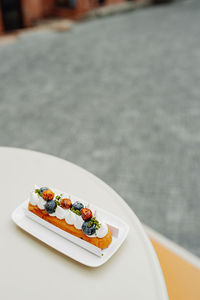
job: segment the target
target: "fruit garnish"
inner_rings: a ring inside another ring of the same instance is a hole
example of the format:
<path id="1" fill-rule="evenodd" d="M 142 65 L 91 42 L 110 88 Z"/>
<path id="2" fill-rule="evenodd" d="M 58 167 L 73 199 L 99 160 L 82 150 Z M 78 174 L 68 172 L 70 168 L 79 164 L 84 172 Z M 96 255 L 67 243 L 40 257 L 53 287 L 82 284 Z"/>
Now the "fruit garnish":
<path id="1" fill-rule="evenodd" d="M 41 196 L 42 198 L 42 193 L 48 189 L 47 187 L 42 187 L 39 189 L 35 189 L 35 193 L 39 195 L 37 196 Z"/>
<path id="2" fill-rule="evenodd" d="M 77 201 L 73 204 L 72 205 L 72 209 L 73 207 L 76 211 L 77 210 L 81 211 L 82 208 L 84 208 L 84 206 L 81 202 Z"/>
<path id="3" fill-rule="evenodd" d="M 38 190 L 40 191 L 38 192 L 42 194 L 44 191 L 48 190 L 48 187 L 42 187 Z"/>
<path id="4" fill-rule="evenodd" d="M 47 201 L 53 200 L 54 196 L 54 193 L 49 189 L 45 190 L 42 194 L 42 198 Z"/>
<path id="5" fill-rule="evenodd" d="M 81 210 L 81 214 L 84 221 L 85 221 L 92 218 L 92 211 L 88 208 L 82 208 Z"/>
<path id="6" fill-rule="evenodd" d="M 72 203 L 70 199 L 66 198 L 62 198 L 64 199 L 61 199 L 60 204 L 63 209 L 68 209 L 72 207 Z"/>
<path id="7" fill-rule="evenodd" d="M 57 206 L 56 202 L 53 200 L 48 201 L 45 205 L 45 210 L 48 211 L 46 212 L 50 214 L 54 213 Z"/>
<path id="8" fill-rule="evenodd" d="M 90 221 L 85 221 L 82 226 L 82 230 L 84 234 L 85 233 L 87 235 L 93 235 L 96 231 L 96 224 L 94 223 L 91 224 Z"/>

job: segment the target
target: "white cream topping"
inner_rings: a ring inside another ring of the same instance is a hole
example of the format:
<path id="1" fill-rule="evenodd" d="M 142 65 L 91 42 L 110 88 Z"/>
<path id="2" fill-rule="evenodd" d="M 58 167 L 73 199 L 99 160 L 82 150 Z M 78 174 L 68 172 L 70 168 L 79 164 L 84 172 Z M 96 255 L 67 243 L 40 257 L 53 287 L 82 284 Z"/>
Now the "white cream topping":
<path id="1" fill-rule="evenodd" d="M 55 212 L 55 216 L 59 219 L 65 219 L 66 214 L 66 210 L 59 206 L 58 205 Z"/>
<path id="2" fill-rule="evenodd" d="M 41 210 L 45 209 L 45 206 L 46 202 L 42 197 L 38 196 L 39 199 L 37 205 Z"/>
<path id="3" fill-rule="evenodd" d="M 75 221 L 75 213 L 71 212 L 71 211 L 69 208 L 66 212 L 65 219 L 66 223 L 71 224 L 69 225 L 74 225 Z"/>
<path id="4" fill-rule="evenodd" d="M 74 224 L 75 228 L 80 230 L 82 227 L 83 222 L 84 222 L 81 216 L 79 216 L 75 214 L 74 213 L 75 217 L 75 221 Z"/>
<path id="5" fill-rule="evenodd" d="M 35 206 L 36 205 L 38 204 L 39 199 L 37 194 L 33 191 L 33 192 L 30 193 L 30 203 Z"/>
<path id="6" fill-rule="evenodd" d="M 51 216 L 56 216 L 56 215 L 55 211 L 54 213 L 48 214 Z"/>
<path id="7" fill-rule="evenodd" d="M 103 223 L 101 223 L 100 228 L 96 231 L 96 235 L 98 238 L 102 238 L 107 235 L 108 231 L 108 228 L 107 224 Z"/>

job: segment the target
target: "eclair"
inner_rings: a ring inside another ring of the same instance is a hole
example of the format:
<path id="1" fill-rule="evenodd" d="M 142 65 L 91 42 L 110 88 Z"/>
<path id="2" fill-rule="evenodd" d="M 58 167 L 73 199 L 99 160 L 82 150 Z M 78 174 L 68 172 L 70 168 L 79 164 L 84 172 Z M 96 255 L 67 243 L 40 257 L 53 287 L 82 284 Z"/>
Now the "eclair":
<path id="1" fill-rule="evenodd" d="M 47 187 L 36 187 L 31 191 L 28 206 L 28 210 L 39 217 L 59 228 L 85 241 L 94 245 L 102 250 L 106 248 L 111 244 L 112 240 L 112 233 L 108 225 L 104 221 L 99 220 L 97 212 L 93 212 L 89 204 L 85 205 L 81 200 L 78 201 L 68 194 L 64 193 L 59 193 L 52 189 Z"/>

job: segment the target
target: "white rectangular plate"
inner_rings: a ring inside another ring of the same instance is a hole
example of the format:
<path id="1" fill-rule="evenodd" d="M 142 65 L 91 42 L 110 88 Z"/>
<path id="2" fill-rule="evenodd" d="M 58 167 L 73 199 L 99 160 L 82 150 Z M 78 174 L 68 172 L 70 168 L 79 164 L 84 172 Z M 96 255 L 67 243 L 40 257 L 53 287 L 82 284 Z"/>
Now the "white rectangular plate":
<path id="1" fill-rule="evenodd" d="M 85 265 L 92 267 L 96 267 L 100 266 L 110 259 L 112 256 L 119 248 L 128 235 L 129 227 L 122 219 L 109 213 L 108 212 L 96 207 L 101 214 L 105 216 L 105 220 L 114 227 L 118 228 L 118 235 L 113 234 L 113 238 L 112 242 L 109 247 L 99 252 L 104 255 L 97 256 L 93 254 L 79 246 L 73 243 L 73 242 L 62 236 L 61 232 L 55 232 L 50 229 L 49 225 L 43 224 L 39 224 L 36 219 L 35 221 L 26 215 L 28 203 L 28 201 L 24 201 L 19 207 L 18 206 L 12 214 L 12 218 L 15 223 L 20 227 L 29 233 L 37 238 L 55 249 L 60 252 Z M 44 222 L 49 224 L 48 222 L 44 221 Z M 59 229 L 58 231 L 63 231 Z M 94 247 L 98 249 L 95 245 Z"/>

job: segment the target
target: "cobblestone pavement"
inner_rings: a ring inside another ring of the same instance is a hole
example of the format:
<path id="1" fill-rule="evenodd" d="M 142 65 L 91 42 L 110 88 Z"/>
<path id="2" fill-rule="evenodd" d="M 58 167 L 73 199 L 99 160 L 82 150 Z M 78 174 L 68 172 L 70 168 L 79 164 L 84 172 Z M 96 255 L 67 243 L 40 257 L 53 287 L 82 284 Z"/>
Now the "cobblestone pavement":
<path id="1" fill-rule="evenodd" d="M 20 147 L 49 153 L 71 161 L 89 170 L 101 178 L 117 191 L 133 209 L 142 221 L 196 254 L 200 256 L 200 183 L 200 61 L 200 0 L 184 1 L 172 4 L 141 9 L 134 12 L 77 24 L 67 33 L 60 33 L 45 31 L 22 34 L 15 42 L 0 46 L 0 145 Z"/>

